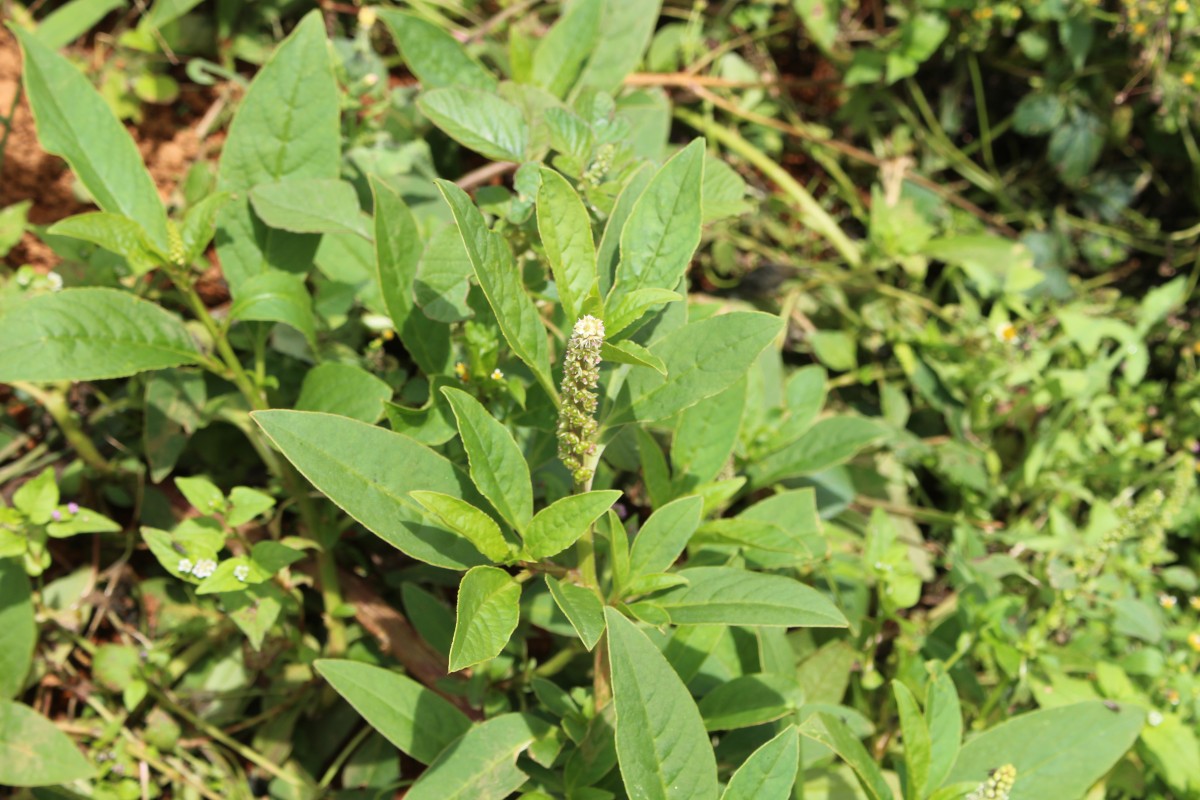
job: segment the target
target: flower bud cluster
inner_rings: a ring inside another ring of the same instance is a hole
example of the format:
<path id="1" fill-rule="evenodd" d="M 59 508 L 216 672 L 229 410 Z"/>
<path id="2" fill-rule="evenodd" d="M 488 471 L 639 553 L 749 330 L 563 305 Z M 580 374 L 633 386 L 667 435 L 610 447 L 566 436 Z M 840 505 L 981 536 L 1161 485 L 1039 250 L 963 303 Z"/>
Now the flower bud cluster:
<path id="1" fill-rule="evenodd" d="M 566 350 L 561 391 L 561 405 L 557 430 L 559 458 L 571 473 L 576 485 L 584 485 L 591 478 L 592 472 L 588 465 L 588 457 L 594 453 L 597 424 L 594 418 L 598 405 L 598 397 L 595 391 L 599 377 L 600 353 L 605 334 L 603 321 L 586 314 L 576 322 Z"/>
<path id="2" fill-rule="evenodd" d="M 968 796 L 967 800 L 1008 800 L 1016 780 L 1017 770 L 1012 764 L 1007 764 L 992 771 L 988 779 L 982 783 L 974 792 Z"/>

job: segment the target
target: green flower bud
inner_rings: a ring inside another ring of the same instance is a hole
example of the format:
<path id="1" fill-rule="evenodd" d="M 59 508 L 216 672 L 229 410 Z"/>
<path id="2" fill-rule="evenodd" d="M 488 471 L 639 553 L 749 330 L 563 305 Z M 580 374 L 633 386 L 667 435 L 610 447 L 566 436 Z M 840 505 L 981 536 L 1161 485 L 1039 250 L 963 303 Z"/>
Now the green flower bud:
<path id="1" fill-rule="evenodd" d="M 982 783 L 974 792 L 968 796 L 967 800 L 1008 800 L 1016 780 L 1017 770 L 1012 764 L 1007 764 L 992 771 L 988 779 Z"/>
<path id="2" fill-rule="evenodd" d="M 561 391 L 561 404 L 557 429 L 559 458 L 571 473 L 576 485 L 585 485 L 593 475 L 587 458 L 594 453 L 597 424 L 594 418 L 598 405 L 598 397 L 595 391 L 599 376 L 600 352 L 604 339 L 603 321 L 586 314 L 576 322 L 566 350 Z"/>

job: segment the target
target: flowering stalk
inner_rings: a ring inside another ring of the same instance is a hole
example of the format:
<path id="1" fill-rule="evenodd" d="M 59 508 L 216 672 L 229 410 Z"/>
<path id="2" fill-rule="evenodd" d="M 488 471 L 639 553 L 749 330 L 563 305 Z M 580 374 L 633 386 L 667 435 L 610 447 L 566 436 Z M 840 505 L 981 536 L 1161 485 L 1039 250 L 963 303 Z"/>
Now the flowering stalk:
<path id="1" fill-rule="evenodd" d="M 982 783 L 977 789 L 968 796 L 967 800 L 1008 800 L 1016 780 L 1017 770 L 1012 764 L 1007 764 L 992 771 L 988 779 Z"/>
<path id="2" fill-rule="evenodd" d="M 592 457 L 595 453 L 597 426 L 594 416 L 598 406 L 598 398 L 595 390 L 599 379 L 600 352 L 605 333 L 602 321 L 590 315 L 585 315 L 576 322 L 566 350 L 561 391 L 561 404 L 557 430 L 559 458 L 571 473 L 577 489 L 588 486 L 593 474 Z"/>

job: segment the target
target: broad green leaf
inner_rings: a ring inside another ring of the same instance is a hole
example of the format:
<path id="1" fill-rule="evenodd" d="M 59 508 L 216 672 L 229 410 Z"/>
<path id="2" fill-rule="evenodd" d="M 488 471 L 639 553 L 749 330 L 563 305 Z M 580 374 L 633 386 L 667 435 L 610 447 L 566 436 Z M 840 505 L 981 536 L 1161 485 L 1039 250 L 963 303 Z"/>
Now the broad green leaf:
<path id="1" fill-rule="evenodd" d="M 255 650 L 260 650 L 267 634 L 273 629 L 288 599 L 281 588 L 276 583 L 262 583 L 245 587 L 242 591 L 221 595 L 221 606 L 247 638 Z"/>
<path id="2" fill-rule="evenodd" d="M 471 477 L 479 491 L 486 497 L 509 525 L 520 532 L 524 532 L 533 516 L 533 501 L 529 469 L 520 448 L 506 427 L 492 416 L 479 402 L 464 391 L 446 386 L 441 392 L 451 405 L 468 458 Z"/>
<path id="3" fill-rule="evenodd" d="M 720 800 L 787 800 L 791 798 L 798 771 L 800 755 L 799 736 L 795 726 L 790 726 L 761 746 L 734 772 Z"/>
<path id="4" fill-rule="evenodd" d="M 708 397 L 720 393 L 739 380 L 758 356 L 779 334 L 783 324 L 778 317 L 756 312 L 733 312 L 686 325 L 668 334 L 648 349 L 665 363 L 668 373 L 667 378 L 648 370 L 633 370 L 625 383 L 632 402 L 632 412 L 639 420 L 652 421 L 669 417 Z M 624 413 L 618 412 L 618 420 L 623 421 Z"/>
<path id="5" fill-rule="evenodd" d="M 615 279 L 616 270 L 620 255 L 620 240 L 623 229 L 639 197 L 653 177 L 654 171 L 648 164 L 642 164 L 633 173 L 625 183 L 607 220 L 597 251 L 597 267 L 601 296 L 607 296 Z M 606 325 L 611 315 L 611 308 L 606 313 Z"/>
<path id="6" fill-rule="evenodd" d="M 699 496 L 688 496 L 673 501 L 654 511 L 636 535 L 630 554 L 630 568 L 633 576 L 665 572 L 679 558 L 701 521 L 703 502 Z"/>
<path id="7" fill-rule="evenodd" d="M 677 419 L 670 452 L 673 471 L 679 480 L 681 490 L 690 491 L 699 485 L 714 479 L 729 461 L 737 440 L 740 423 L 746 402 L 746 382 L 740 379 L 723 391 L 707 398 L 683 410 Z"/>
<path id="8" fill-rule="evenodd" d="M 928 725 L 915 696 L 901 680 L 893 680 L 892 686 L 899 714 L 905 759 L 907 796 L 924 797 L 931 787 L 929 783 L 931 764 L 931 739 Z"/>
<path id="9" fill-rule="evenodd" d="M 602 360 L 613 363 L 626 364 L 645 367 L 653 369 L 666 378 L 667 373 L 666 366 L 661 359 L 655 356 L 646 348 L 629 339 L 613 343 L 608 341 L 602 342 L 601 355 Z"/>
<path id="10" fill-rule="evenodd" d="M 746 190 L 745 180 L 727 163 L 717 156 L 711 155 L 705 158 L 704 177 L 702 192 L 702 222 L 707 223 L 744 214 L 751 208 L 750 204 L 745 200 Z"/>
<path id="11" fill-rule="evenodd" d="M 259 218 L 271 227 L 296 233 L 346 233 L 358 235 L 368 240 L 372 239 L 371 227 L 368 218 L 362 212 L 354 186 L 343 180 L 324 178 L 290 177 L 281 180 L 255 185 L 249 194 L 252 207 Z"/>
<path id="12" fill-rule="evenodd" d="M 13 506 L 20 511 L 35 525 L 44 525 L 51 520 L 53 512 L 59 503 L 60 495 L 56 480 L 56 474 L 53 467 L 46 467 L 34 477 L 27 481 L 16 490 L 12 498 Z"/>
<path id="13" fill-rule="evenodd" d="M 683 683 L 659 650 L 637 626 L 611 607 L 605 609 L 613 695 L 616 712 L 616 748 L 623 782 L 630 797 L 645 800 L 710 800 L 718 796 L 716 759 L 697 706 Z"/>
<path id="14" fill-rule="evenodd" d="M 537 200 L 537 224 L 567 320 L 573 323 L 583 312 L 588 302 L 599 305 L 599 292 L 596 266 L 596 255 L 589 215 L 578 195 L 562 175 L 552 169 L 542 168 Z"/>
<path id="15" fill-rule="evenodd" d="M 616 94 L 627 75 L 637 66 L 650 42 L 659 18 L 661 0 L 607 0 L 603 6 L 599 26 L 599 34 L 586 65 L 576 84 L 576 89 L 591 88 Z"/>
<path id="16" fill-rule="evenodd" d="M 414 312 L 413 287 L 422 255 L 422 247 L 416 222 L 408 206 L 397 192 L 380 180 L 372 177 L 371 184 L 374 200 L 376 267 L 384 303 L 403 344 L 423 372 L 430 376 L 449 371 L 451 356 L 450 329 L 431 320 L 423 314 Z"/>
<path id="17" fill-rule="evenodd" d="M 10 558 L 0 558 L 0 702 L 16 696 L 22 689 L 31 664 L 37 637 L 37 628 L 31 596 L 31 586 L 20 559 Z"/>
<path id="18" fill-rule="evenodd" d="M 1161 723 L 1143 728 L 1138 745 L 1138 752 L 1161 774 L 1164 781 L 1181 797 L 1200 790 L 1200 744 L 1195 727 L 1177 714 L 1164 714 Z"/>
<path id="19" fill-rule="evenodd" d="M 462 189 L 450 182 L 439 180 L 436 184 L 450 207 L 472 263 L 476 277 L 494 313 L 506 341 L 514 353 L 528 365 L 551 397 L 557 396 L 551 379 L 548 348 L 545 329 L 535 305 L 527 293 L 507 242 L 504 238 L 488 229 L 482 214 Z"/>
<path id="20" fill-rule="evenodd" d="M 608 339 L 612 339 L 642 317 L 651 308 L 668 303 L 684 300 L 682 295 L 675 291 L 656 288 L 643 288 L 614 297 L 610 294 L 605 311 L 605 319 Z"/>
<path id="21" fill-rule="evenodd" d="M 522 161 L 529 143 L 529 128 L 522 110 L 493 92 L 464 88 L 444 88 L 425 91 L 416 102 L 422 113 L 444 132 L 462 145 L 490 159 L 498 161 Z"/>
<path id="22" fill-rule="evenodd" d="M 227 508 L 225 496 L 218 487 L 205 477 L 196 476 L 194 477 L 175 477 L 174 482 L 176 487 L 188 502 L 202 515 L 207 515 L 217 513 L 223 514 Z"/>
<path id="23" fill-rule="evenodd" d="M 273 508 L 275 504 L 275 499 L 269 495 L 248 487 L 239 486 L 232 489 L 229 496 L 230 510 L 226 513 L 225 520 L 230 527 L 236 527 L 249 522 Z"/>
<path id="24" fill-rule="evenodd" d="M 464 500 L 438 492 L 414 491 L 412 497 L 451 530 L 467 539 L 483 555 L 493 562 L 507 562 L 516 555 L 516 548 L 506 539 L 497 523 L 487 514 Z"/>
<path id="25" fill-rule="evenodd" d="M 701 198 L 705 152 L 703 139 L 696 139 L 660 168 L 634 206 L 621 234 L 620 257 L 614 284 L 605 304 L 613 303 L 623 295 L 645 288 L 673 290 L 680 282 L 700 240 L 702 211 Z"/>
<path id="26" fill-rule="evenodd" d="M 531 77 L 532 83 L 561 98 L 568 92 L 595 48 L 604 0 L 576 0 L 567 7 L 566 11 L 539 42 L 533 55 Z"/>
<path id="27" fill-rule="evenodd" d="M 167 262 L 167 257 L 158 252 L 141 225 L 127 217 L 106 212 L 90 212 L 69 217 L 56 223 L 48 230 L 49 234 L 66 236 L 90 242 L 124 258 L 135 275 L 142 275 Z"/>
<path id="28" fill-rule="evenodd" d="M 496 90 L 497 81 L 487 70 L 468 54 L 462 45 L 450 34 L 428 21 L 395 9 L 378 8 L 379 17 L 391 28 L 398 49 L 408 67 L 426 89 L 460 86 L 488 91 Z"/>
<path id="29" fill-rule="evenodd" d="M 236 297 L 229 310 L 229 318 L 236 320 L 284 323 L 300 332 L 313 350 L 317 351 L 316 334 L 316 323 L 312 308 L 312 301 L 303 276 L 272 270 L 251 275 L 241 283 Z"/>
<path id="30" fill-rule="evenodd" d="M 252 417 L 279 449 L 318 490 L 371 531 L 414 558 L 450 569 L 465 569 L 483 562 L 478 552 L 464 539 L 426 523 L 426 512 L 407 494 L 414 489 L 439 491 L 459 498 L 471 491 L 466 478 L 449 461 L 414 440 L 400 434 L 340 416 L 309 412 L 275 410 L 252 413 Z"/>
<path id="31" fill-rule="evenodd" d="M 0 750 L 0 784 L 12 787 L 27 787 L 50 786 L 88 778 L 93 775 L 94 769 L 80 752 L 72 740 L 50 721 L 27 706 L 0 699 L 0 742 L 4 743 Z"/>
<path id="32" fill-rule="evenodd" d="M 931 791 L 942 785 L 954 764 L 961 746 L 963 724 L 961 708 L 957 689 L 952 678 L 939 668 L 938 674 L 929 681 L 926 692 L 925 710 L 931 742 L 930 772 L 926 788 Z"/>
<path id="33" fill-rule="evenodd" d="M 846 462 L 861 450 L 885 437 L 887 430 L 878 422 L 863 417 L 840 416 L 821 420 L 793 443 L 751 466 L 748 471 L 753 486 L 763 486 L 788 478 L 813 474 Z"/>
<path id="34" fill-rule="evenodd" d="M 456 225 L 448 225 L 435 233 L 429 240 L 422 254 L 412 289 L 415 301 L 426 317 L 445 323 L 455 323 L 471 318 L 474 313 L 467 301 L 474 269 Z"/>
<path id="35" fill-rule="evenodd" d="M 652 508 L 658 508 L 670 501 L 673 497 L 670 475 L 665 456 L 657 440 L 642 427 L 634 430 L 644 483 Z"/>
<path id="36" fill-rule="evenodd" d="M 1017 104 L 1013 112 L 1013 129 L 1020 134 L 1030 136 L 1040 136 L 1048 134 L 1061 124 L 1065 115 L 1065 108 L 1061 100 L 1057 95 L 1034 90 L 1023 96 Z"/>
<path id="37" fill-rule="evenodd" d="M 991 770 L 1005 764 L 1013 764 L 1017 770 L 1017 779 L 1009 800 L 1041 800 L 1048 797 L 1080 797 L 1115 764 L 1134 743 L 1144 723 L 1145 712 L 1135 705 L 1123 704 L 1112 710 L 1100 700 L 1034 711 L 1014 717 L 973 738 L 962 747 L 947 782 L 984 782 Z"/>
<path id="38" fill-rule="evenodd" d="M 41 148 L 66 160 L 77 177 L 103 211 L 137 221 L 160 252 L 169 250 L 165 211 L 155 186 L 131 137 L 112 113 L 107 103 L 78 68 L 42 42 L 37 34 L 18 28 L 12 28 L 24 52 L 23 83 L 33 114 Z"/>
<path id="39" fill-rule="evenodd" d="M 621 497 L 621 491 L 606 490 L 587 492 L 562 498 L 537 513 L 529 524 L 524 535 L 526 550 L 533 560 L 545 559 L 558 554 L 570 546 L 591 527 L 593 523 Z"/>
<path id="40" fill-rule="evenodd" d="M 431 764 L 446 747 L 471 729 L 471 722 L 461 711 L 441 696 L 413 680 L 396 672 L 367 664 L 345 660 L 320 659 L 313 663 L 315 668 L 343 698 L 353 706 L 372 727 L 403 752 L 423 764 Z"/>
<path id="41" fill-rule="evenodd" d="M 217 248 L 223 272 L 236 299 L 246 279 L 271 270 L 299 273 L 308 272 L 320 237 L 293 233 L 268 227 L 252 211 L 248 194 L 256 185 L 291 178 L 339 178 L 341 153 L 338 90 L 329 59 L 323 18 L 319 10 L 309 13 L 277 48 L 252 81 L 230 125 L 219 162 L 218 189 L 235 193 L 238 197 L 220 212 Z"/>
<path id="42" fill-rule="evenodd" d="M 839 610 L 820 592 L 787 576 L 752 572 L 732 567 L 695 567 L 681 570 L 678 574 L 689 580 L 689 585 L 672 589 L 653 599 L 669 613 L 673 624 L 718 624 L 752 626 L 821 627 L 845 627 L 849 624 Z"/>
<path id="43" fill-rule="evenodd" d="M 504 800 L 529 779 L 516 765 L 517 756 L 532 744 L 538 734 L 533 726 L 539 724 L 532 717 L 519 714 L 504 714 L 474 726 L 445 749 L 405 794 L 405 800 Z"/>
<path id="44" fill-rule="evenodd" d="M 128 7 L 126 0 L 72 0 L 55 9 L 39 23 L 34 34 L 37 40 L 48 47 L 56 50 L 66 46 L 98 24 L 106 15 L 116 9 Z"/>
<path id="45" fill-rule="evenodd" d="M 305 374 L 300 393 L 295 405 L 296 410 L 333 413 L 374 424 L 383 416 L 383 404 L 392 397 L 392 389 L 387 383 L 373 374 L 353 364 L 327 362 L 314 367 Z"/>
<path id="46" fill-rule="evenodd" d="M 716 731 L 750 727 L 780 719 L 795 711 L 803 701 L 802 694 L 793 679 L 773 674 L 752 674 L 740 676 L 718 686 L 701 699 L 698 706 L 707 730 Z"/>
<path id="47" fill-rule="evenodd" d="M 555 603 L 567 618 L 587 649 L 591 651 L 599 640 L 605 629 L 604 604 L 595 592 L 587 588 L 572 583 L 565 579 L 559 580 L 547 574 L 545 580 Z"/>
<path id="48" fill-rule="evenodd" d="M 447 658 L 452 640 L 455 621 L 454 612 L 438 598 L 411 582 L 403 582 L 401 589 L 405 612 L 420 636 L 438 652 Z"/>
<path id="49" fill-rule="evenodd" d="M 27 381 L 78 381 L 125 377 L 141 372 L 194 363 L 202 358 L 191 336 L 177 317 L 158 306 L 126 292 L 103 288 L 79 288 L 25 298 L 5 305 L 0 318 L 0 382 Z"/>
<path id="50" fill-rule="evenodd" d="M 464 575 L 459 587 L 456 625 L 449 655 L 449 671 L 454 672 L 496 657 L 508 642 L 519 621 L 521 586 L 504 570 L 488 566 L 476 566 Z"/>
<path id="51" fill-rule="evenodd" d="M 824 712 L 819 712 L 811 715 L 798 729 L 801 734 L 823 744 L 832 750 L 853 769 L 861 785 L 871 800 L 896 800 L 879 767 L 870 756 L 862 743 L 844 722 L 835 716 Z"/>

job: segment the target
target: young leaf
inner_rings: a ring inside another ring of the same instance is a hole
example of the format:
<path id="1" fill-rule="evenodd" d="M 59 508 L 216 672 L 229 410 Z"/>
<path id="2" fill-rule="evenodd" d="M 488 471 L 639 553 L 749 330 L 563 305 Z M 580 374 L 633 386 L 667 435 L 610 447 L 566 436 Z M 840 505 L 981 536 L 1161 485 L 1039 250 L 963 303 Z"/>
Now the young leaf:
<path id="1" fill-rule="evenodd" d="M 604 604 L 594 591 L 565 580 L 558 580 L 546 574 L 545 580 L 551 595 L 559 608 L 567 618 L 587 649 L 591 651 L 599 640 L 605 629 Z"/>
<path id="2" fill-rule="evenodd" d="M 478 566 L 471 569 L 464 575 L 459 588 L 456 626 L 449 656 L 449 671 L 455 672 L 497 656 L 508 642 L 519 621 L 519 605 L 521 586 L 505 571 L 494 567 Z"/>
<path id="3" fill-rule="evenodd" d="M 607 296 L 611 290 L 620 256 L 620 243 L 622 231 L 637 201 L 653 177 L 654 171 L 648 164 L 641 164 L 628 179 L 620 193 L 605 226 L 597 251 L 597 269 L 601 296 Z M 611 309 L 606 309 L 606 317 L 611 317 Z"/>
<path id="4" fill-rule="evenodd" d="M 789 726 L 750 755 L 733 774 L 720 800 L 787 800 L 792 797 L 792 791 L 798 771 L 800 754 L 799 735 L 795 726 Z"/>
<path id="5" fill-rule="evenodd" d="M 624 340 L 615 343 L 606 341 L 602 344 L 601 353 L 602 360 L 607 362 L 646 367 L 653 369 L 665 378 L 667 374 L 666 366 L 663 362 L 646 348 L 630 340 Z"/>
<path id="6" fill-rule="evenodd" d="M 689 585 L 673 588 L 653 599 L 670 613 L 672 623 L 683 625 L 716 624 L 754 626 L 817 627 L 845 627 L 849 624 L 839 610 L 820 592 L 787 576 L 752 572 L 732 567 L 696 567 L 682 570 L 678 574 L 687 579 Z"/>
<path id="7" fill-rule="evenodd" d="M 931 761 L 931 745 L 929 728 L 915 697 L 905 684 L 899 680 L 893 680 L 892 684 L 900 719 L 906 769 L 906 796 L 924 797 L 930 788 L 929 781 Z"/>
<path id="8" fill-rule="evenodd" d="M 819 712 L 811 715 L 798 729 L 801 734 L 823 744 L 831 749 L 853 769 L 868 797 L 872 800 L 896 800 L 879 767 L 871 758 L 864 746 L 844 722 L 829 713 Z"/>
<path id="9" fill-rule="evenodd" d="M 441 392 L 451 405 L 468 458 L 471 477 L 479 491 L 488 499 L 508 524 L 520 532 L 524 532 L 533 516 L 532 490 L 528 466 L 519 447 L 506 427 L 498 421 L 476 400 L 464 391 L 445 386 Z"/>
<path id="10" fill-rule="evenodd" d="M 158 306 L 126 292 L 103 288 L 79 288 L 25 298 L 6 305 L 0 317 L 0 382 L 27 381 L 78 381 L 125 377 L 141 372 L 198 362 L 201 357 L 189 333 L 177 317 Z"/>
<path id="11" fill-rule="evenodd" d="M 358 235 L 368 240 L 373 239 L 368 218 L 362 212 L 354 186 L 344 180 L 293 176 L 281 180 L 258 184 L 250 190 L 249 196 L 253 209 L 260 219 L 273 228 L 298 233 L 345 233 Z"/>
<path id="12" fill-rule="evenodd" d="M 12 787 L 39 787 L 66 783 L 91 777 L 95 770 L 79 751 L 72 740 L 53 723 L 27 706 L 0 699 L 0 741 L 5 743 L 0 749 L 0 784 Z"/>
<path id="13" fill-rule="evenodd" d="M 463 736 L 447 747 L 405 794 L 405 800 L 504 800 L 529 779 L 516 765 L 517 756 L 538 738 L 535 726 L 544 725 L 528 715 L 518 714 L 504 714 L 472 727 Z"/>
<path id="14" fill-rule="evenodd" d="M 223 208 L 234 199 L 229 192 L 215 192 L 189 208 L 180 227 L 180 237 L 183 247 L 183 264 L 190 265 L 200 258 L 211 242 L 215 233 L 217 218 Z"/>
<path id="15" fill-rule="evenodd" d="M 318 10 L 307 14 L 261 68 L 240 103 L 223 146 L 219 165 L 218 188 L 238 195 L 220 214 L 217 247 L 223 272 L 236 299 L 245 280 L 270 269 L 302 274 L 309 269 L 320 238 L 269 228 L 253 214 L 247 193 L 258 184 L 290 178 L 339 178 L 341 156 L 338 89 L 329 60 L 323 17 Z"/>
<path id="16" fill-rule="evenodd" d="M 566 95 L 578 76 L 581 68 L 593 53 L 599 31 L 599 23 L 604 3 L 600 0 L 576 0 L 539 42 L 533 56 L 531 75 L 532 83 L 561 98 Z"/>
<path id="17" fill-rule="evenodd" d="M 397 47 L 409 68 L 426 90 L 458 86 L 494 92 L 498 83 L 491 73 L 470 56 L 460 43 L 450 34 L 428 21 L 396 9 L 379 7 L 378 14 L 392 31 Z"/>
<path id="18" fill-rule="evenodd" d="M 524 536 L 526 549 L 532 560 L 541 560 L 558 554 L 570 546 L 608 509 L 620 498 L 622 492 L 613 490 L 587 492 L 562 498 L 540 511 L 530 522 Z"/>
<path id="19" fill-rule="evenodd" d="M 616 749 L 623 782 L 630 797 L 648 800 L 714 800 L 718 794 L 716 759 L 698 709 L 687 689 L 657 647 L 630 621 L 611 607 L 605 609 L 614 704 L 616 709 Z"/>
<path id="20" fill-rule="evenodd" d="M 606 304 L 639 289 L 652 288 L 671 290 L 678 286 L 700 240 L 701 218 L 701 192 L 705 151 L 703 139 L 696 139 L 661 167 L 634 206 L 621 234 L 621 258 L 616 271 L 616 278 Z"/>
<path id="21" fill-rule="evenodd" d="M 392 397 L 392 388 L 373 374 L 355 365 L 335 362 L 327 362 L 316 366 L 306 373 L 295 406 L 296 410 L 334 413 L 372 424 L 378 421 L 384 414 L 383 404 Z"/>
<path id="22" fill-rule="evenodd" d="M 526 292 L 506 240 L 488 229 L 482 214 L 462 189 L 447 181 L 437 180 L 436 184 L 450 207 L 472 263 L 476 276 L 509 346 L 516 355 L 529 366 L 552 399 L 558 397 L 551 378 L 546 332 L 534 303 Z"/>
<path id="23" fill-rule="evenodd" d="M 630 555 L 630 568 L 633 576 L 664 572 L 679 558 L 701 521 L 703 502 L 699 496 L 688 496 L 673 501 L 654 511 L 635 537 Z"/>
<path id="24" fill-rule="evenodd" d="M 441 130 L 464 146 L 490 159 L 498 161 L 522 161 L 529 144 L 529 128 L 522 110 L 493 92 L 464 88 L 445 88 L 425 91 L 417 101 L 418 108 Z"/>
<path id="25" fill-rule="evenodd" d="M 941 670 L 928 684 L 926 695 L 925 710 L 931 742 L 931 759 L 929 777 L 926 788 L 931 791 L 942 785 L 953 766 L 961 746 L 963 722 L 958 692 L 952 678 Z"/>
<path id="26" fill-rule="evenodd" d="M 24 686 L 25 679 L 30 667 L 37 638 L 37 628 L 31 596 L 31 586 L 20 559 L 0 558 L 0 703 L 17 695 Z"/>
<path id="27" fill-rule="evenodd" d="M 205 477 L 175 477 L 174 482 L 177 489 L 183 494 L 185 499 L 202 515 L 208 515 L 216 513 L 224 514 L 227 508 L 225 496 L 218 487 Z"/>
<path id="28" fill-rule="evenodd" d="M 18 28 L 12 28 L 24 52 L 23 82 L 36 124 L 39 144 L 46 151 L 64 158 L 102 210 L 134 221 L 144 228 L 149 239 L 161 253 L 169 250 L 165 211 L 155 186 L 132 139 L 86 76 L 74 65 L 45 45 L 35 33 Z"/>
<path id="29" fill-rule="evenodd" d="M 284 323 L 302 333 L 311 348 L 316 351 L 316 322 L 312 308 L 312 301 L 302 276 L 273 270 L 253 274 L 241 283 L 236 297 L 229 310 L 229 317 L 236 320 Z"/>
<path id="30" fill-rule="evenodd" d="M 506 540 L 500 528 L 489 515 L 463 500 L 439 492 L 413 491 L 411 496 L 451 530 L 466 538 L 483 555 L 493 562 L 507 562 L 515 556 L 516 548 Z"/>
<path id="31" fill-rule="evenodd" d="M 788 478 L 816 473 L 847 461 L 865 447 L 885 437 L 887 430 L 878 422 L 863 417 L 839 416 L 820 421 L 790 445 L 753 465 L 748 470 L 752 485 L 763 486 Z"/>
<path id="32" fill-rule="evenodd" d="M 66 236 L 90 242 L 120 256 L 126 260 L 135 275 L 142 275 L 167 262 L 167 257 L 157 250 L 140 224 L 126 217 L 106 212 L 93 212 L 75 215 L 59 221 L 48 229 L 49 234 Z"/>
<path id="33" fill-rule="evenodd" d="M 576 89 L 591 88 L 613 93 L 619 89 L 626 76 L 637 66 L 649 44 L 659 18 L 661 0 L 607 0 L 603 6 L 596 45 L 576 85 Z"/>
<path id="34" fill-rule="evenodd" d="M 371 531 L 414 558 L 450 569 L 466 569 L 484 561 L 465 539 L 427 524 L 425 510 L 407 495 L 414 489 L 432 490 L 459 497 L 470 491 L 467 480 L 448 460 L 406 436 L 340 416 L 308 412 L 273 410 L 252 413 L 252 417 L 278 448 L 318 490 Z"/>
<path id="35" fill-rule="evenodd" d="M 405 676 L 387 669 L 348 660 L 321 659 L 314 662 L 315 668 L 343 698 L 353 706 L 372 727 L 403 752 L 423 764 L 431 764 L 448 745 L 471 729 L 471 722 L 461 711 L 438 694 Z"/>
<path id="36" fill-rule="evenodd" d="M 606 328 L 610 331 L 609 339 L 623 332 L 653 307 L 683 300 L 683 296 L 675 291 L 657 288 L 642 288 L 614 297 L 611 293 L 606 301 Z"/>
<path id="37" fill-rule="evenodd" d="M 582 313 L 586 303 L 599 304 L 599 292 L 596 266 L 596 254 L 588 213 L 578 195 L 562 175 L 551 169 L 543 168 L 541 172 L 542 179 L 537 198 L 537 224 L 567 320 L 573 323 Z"/>

